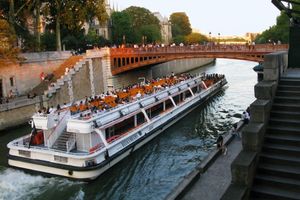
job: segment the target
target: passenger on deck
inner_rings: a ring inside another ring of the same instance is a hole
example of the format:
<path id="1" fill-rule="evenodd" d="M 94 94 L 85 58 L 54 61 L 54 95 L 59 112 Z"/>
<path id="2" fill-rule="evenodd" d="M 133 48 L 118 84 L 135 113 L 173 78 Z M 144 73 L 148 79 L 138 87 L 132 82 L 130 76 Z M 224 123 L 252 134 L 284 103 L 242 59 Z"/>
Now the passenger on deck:
<path id="1" fill-rule="evenodd" d="M 77 113 L 78 113 L 78 108 L 76 104 L 75 104 L 71 106 L 70 109 L 71 115 L 73 115 Z"/>
<path id="2" fill-rule="evenodd" d="M 137 100 L 141 99 L 142 95 L 139 90 L 137 94 L 136 93 L 136 98 Z"/>
<path id="3" fill-rule="evenodd" d="M 49 110 L 49 114 L 51 114 L 55 111 L 54 110 L 53 106 L 50 106 Z"/>

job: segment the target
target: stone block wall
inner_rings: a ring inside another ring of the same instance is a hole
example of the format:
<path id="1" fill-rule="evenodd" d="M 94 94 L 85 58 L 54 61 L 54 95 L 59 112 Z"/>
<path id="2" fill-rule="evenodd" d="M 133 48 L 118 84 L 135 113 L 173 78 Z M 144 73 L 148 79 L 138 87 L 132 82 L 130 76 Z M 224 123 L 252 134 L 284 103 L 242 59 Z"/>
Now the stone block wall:
<path id="1" fill-rule="evenodd" d="M 256 169 L 258 162 L 258 155 L 261 150 L 262 145 L 266 128 L 269 118 L 271 107 L 279 79 L 281 75 L 287 68 L 287 52 L 279 52 L 266 55 L 263 65 L 264 69 L 264 80 L 256 84 L 254 88 L 256 100 L 250 105 L 250 111 L 251 115 L 250 122 L 244 129 L 242 133 L 242 141 L 243 149 L 234 161 L 231 166 L 232 178 L 232 182 L 222 198 L 223 200 L 240 199 L 248 199 L 255 174 Z"/>
<path id="2" fill-rule="evenodd" d="M 147 79 L 169 75 L 173 72 L 176 73 L 181 73 L 189 71 L 203 65 L 209 64 L 215 60 L 213 59 L 193 59 L 173 61 L 150 67 L 146 67 L 142 68 L 115 76 L 112 76 L 110 66 L 110 62 L 109 49 L 104 48 L 99 51 L 94 51 L 88 54 L 63 76 L 54 83 L 54 86 L 50 87 L 45 93 L 43 104 L 45 107 L 50 106 L 56 107 L 59 104 L 67 103 L 85 98 L 85 96 L 91 96 L 95 94 L 99 94 L 107 91 L 112 88 L 121 88 L 137 82 L 139 77 L 143 77 Z M 14 126 L 29 120 L 32 115 L 36 110 L 35 105 L 31 107 L 11 108 L 8 112 L 12 116 L 15 114 L 20 116 L 20 120 L 18 117 L 10 123 L 7 119 L 2 119 L 6 115 L 1 112 L 0 123 L 0 128 L 5 127 Z M 29 60 L 21 65 L 26 66 L 26 69 L 32 69 L 31 74 L 26 70 L 19 73 L 20 77 L 28 75 L 29 79 L 23 78 L 24 88 L 28 87 L 26 81 L 34 86 L 35 82 L 39 83 L 39 76 L 42 68 L 45 73 L 49 72 L 42 67 L 37 65 L 35 66 L 40 70 L 35 70 L 26 65 L 33 65 Z M 53 59 L 51 55 L 55 58 L 55 55 L 50 54 L 41 55 L 37 54 L 32 55 L 32 61 L 39 63 L 43 62 L 50 73 L 53 69 L 48 66 L 57 66 L 64 60 L 56 60 L 44 61 L 45 58 Z M 13 66 L 17 68 L 22 66 Z M 36 75 L 36 79 L 32 77 Z M 55 64 L 52 62 L 58 62 Z"/>
<path id="3" fill-rule="evenodd" d="M 40 75 L 42 72 L 47 73 L 51 73 L 62 63 L 71 56 L 71 53 L 67 51 L 63 52 L 52 52 L 30 53 L 23 54 L 19 55 L 26 60 L 18 63 L 9 63 L 5 66 L 0 66 L 0 79 L 2 79 L 2 88 L 1 88 L 4 98 L 8 95 L 10 90 L 16 92 L 20 95 L 26 94 L 29 91 L 36 86 L 41 82 Z M 10 77 L 13 79 L 13 85 L 11 85 Z"/>
<path id="4" fill-rule="evenodd" d="M 73 89 L 74 99 L 76 100 L 84 98 L 86 96 L 91 96 L 91 89 L 89 73 L 89 68 L 86 62 L 77 74 L 76 72 L 75 74 L 72 78 Z"/>
<path id="5" fill-rule="evenodd" d="M 28 121 L 32 116 L 35 111 L 36 113 L 36 111 L 39 106 L 39 104 L 33 104 L 24 106 L 18 108 L 0 112 L 0 130 L 3 130 L 7 128 L 12 127 L 23 124 L 28 122 Z"/>

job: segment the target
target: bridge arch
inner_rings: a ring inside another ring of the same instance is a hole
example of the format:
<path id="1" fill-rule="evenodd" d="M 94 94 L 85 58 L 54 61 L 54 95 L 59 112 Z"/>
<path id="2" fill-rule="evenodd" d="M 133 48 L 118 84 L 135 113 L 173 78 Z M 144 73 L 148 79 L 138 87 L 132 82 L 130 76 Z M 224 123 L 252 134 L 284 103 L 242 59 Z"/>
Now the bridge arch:
<path id="1" fill-rule="evenodd" d="M 195 46 L 175 47 L 143 48 L 114 48 L 110 49 L 111 67 L 112 74 L 115 75 L 128 71 L 143 67 L 170 61 L 180 59 L 203 58 L 222 58 L 244 60 L 259 62 L 262 62 L 264 59 L 264 55 L 277 51 L 285 51 L 288 49 L 288 45 L 271 45 L 227 45 L 205 46 Z"/>

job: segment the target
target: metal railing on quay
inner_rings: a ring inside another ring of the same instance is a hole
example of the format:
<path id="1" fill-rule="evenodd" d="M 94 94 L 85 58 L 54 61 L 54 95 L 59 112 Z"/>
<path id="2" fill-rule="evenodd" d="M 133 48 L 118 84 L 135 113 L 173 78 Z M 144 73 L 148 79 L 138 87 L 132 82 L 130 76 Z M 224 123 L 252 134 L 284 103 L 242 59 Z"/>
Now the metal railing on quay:
<path id="1" fill-rule="evenodd" d="M 206 53 L 213 52 L 266 52 L 283 51 L 288 49 L 288 44 L 267 44 L 245 45 L 232 45 L 216 44 L 218 45 L 212 44 L 208 44 L 210 45 L 199 45 L 177 46 L 155 47 L 150 47 L 128 48 L 112 48 L 111 50 L 111 54 L 112 56 L 116 56 L 130 54 L 143 54 L 147 53 L 147 54 L 151 53 L 155 54 L 156 53 L 164 53 L 168 54 L 175 53 L 201 52 L 208 52 Z"/>
<path id="2" fill-rule="evenodd" d="M 36 104 L 41 102 L 41 100 L 40 96 L 37 96 L 33 98 L 27 98 L 27 96 L 22 96 L 20 97 L 16 97 L 8 99 L 4 99 L 0 100 L 3 102 L 0 105 L 0 112 L 9 110 L 17 108 L 28 105 Z"/>

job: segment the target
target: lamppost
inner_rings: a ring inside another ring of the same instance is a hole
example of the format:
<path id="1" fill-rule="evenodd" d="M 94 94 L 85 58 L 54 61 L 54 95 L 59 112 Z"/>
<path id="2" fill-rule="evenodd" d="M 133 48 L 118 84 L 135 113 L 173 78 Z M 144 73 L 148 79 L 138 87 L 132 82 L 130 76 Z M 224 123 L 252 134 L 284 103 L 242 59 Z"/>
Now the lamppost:
<path id="1" fill-rule="evenodd" d="M 209 32 L 209 42 L 211 42 L 211 32 Z"/>
<path id="2" fill-rule="evenodd" d="M 125 47 L 126 43 L 126 36 L 124 34 L 122 38 L 123 40 L 123 44 Z"/>
<path id="3" fill-rule="evenodd" d="M 142 44 L 144 47 L 145 41 L 145 36 L 142 36 Z"/>
<path id="4" fill-rule="evenodd" d="M 220 43 L 220 33 L 218 33 L 218 46 Z"/>

